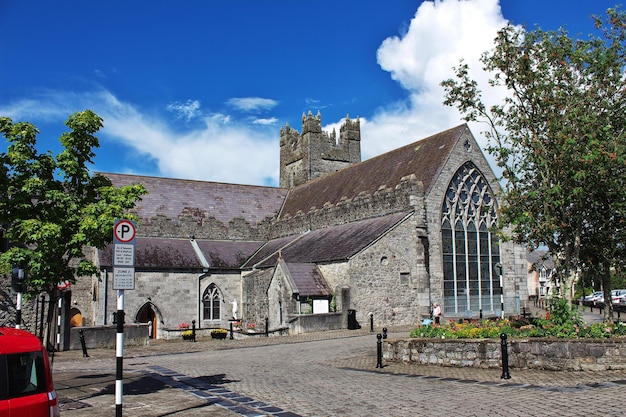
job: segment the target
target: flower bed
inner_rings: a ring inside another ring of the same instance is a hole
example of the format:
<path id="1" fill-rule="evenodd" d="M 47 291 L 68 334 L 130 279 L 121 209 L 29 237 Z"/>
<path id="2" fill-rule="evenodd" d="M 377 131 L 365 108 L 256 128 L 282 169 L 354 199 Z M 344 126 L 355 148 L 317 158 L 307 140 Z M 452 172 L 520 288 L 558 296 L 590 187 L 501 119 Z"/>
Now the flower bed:
<path id="1" fill-rule="evenodd" d="M 597 323 L 586 325 L 575 322 L 569 322 L 560 324 L 553 322 L 549 319 L 520 319 L 513 320 L 506 319 L 486 320 L 465 320 L 461 322 L 452 321 L 441 326 L 425 325 L 419 326 L 410 332 L 410 337 L 419 338 L 472 339 L 483 338 L 499 338 L 499 334 L 506 333 L 509 338 L 534 338 L 538 337 L 579 339 L 580 338 L 606 338 L 626 336 L 626 325 L 622 323 Z"/>

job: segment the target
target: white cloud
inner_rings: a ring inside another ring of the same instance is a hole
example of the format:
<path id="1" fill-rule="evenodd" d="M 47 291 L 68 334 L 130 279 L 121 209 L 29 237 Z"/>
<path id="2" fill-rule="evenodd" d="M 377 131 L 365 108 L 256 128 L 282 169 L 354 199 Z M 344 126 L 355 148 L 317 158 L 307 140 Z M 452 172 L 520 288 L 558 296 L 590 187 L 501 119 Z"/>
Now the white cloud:
<path id="1" fill-rule="evenodd" d="M 400 37 L 388 37 L 378 49 L 377 58 L 380 66 L 391 74 L 392 78 L 407 90 L 408 96 L 406 102 L 394 103 L 382 108 L 365 123 L 361 123 L 363 159 L 374 156 L 463 123 L 456 109 L 443 106 L 444 91 L 440 84 L 443 80 L 453 77 L 453 67 L 458 65 L 461 58 L 470 65 L 470 75 L 480 83 L 486 103 L 493 103 L 503 97 L 503 91 L 496 91 L 487 86 L 488 75 L 481 70 L 480 55 L 494 46 L 493 41 L 498 31 L 508 23 L 502 15 L 498 0 L 435 0 L 421 3 L 405 34 Z M 470 126 L 475 136 L 481 141 L 479 133 L 483 127 Z"/>
<path id="2" fill-rule="evenodd" d="M 170 111 L 174 112 L 177 116 L 177 118 L 182 119 L 189 121 L 195 118 L 200 115 L 200 102 L 197 100 L 189 100 L 182 102 L 175 102 L 168 104 L 166 108 Z"/>
<path id="3" fill-rule="evenodd" d="M 119 105 L 104 109 L 101 114 L 106 124 L 103 132 L 158 161 L 159 169 L 162 175 L 188 179 L 195 179 L 244 184 L 261 184 L 269 172 L 274 172 L 278 163 L 277 146 L 277 138 L 274 132 L 253 131 L 244 126 L 236 125 L 230 122 L 230 117 L 222 114 L 215 114 L 204 117 L 204 127 L 182 133 L 178 130 L 155 118 L 151 118 L 141 114 L 129 104 L 118 102 Z"/>
<path id="4" fill-rule="evenodd" d="M 252 122 L 255 124 L 264 125 L 273 125 L 277 123 L 278 121 L 278 119 L 274 117 L 270 118 L 262 118 L 256 119 Z"/>
<path id="5" fill-rule="evenodd" d="M 156 161 L 161 175 L 170 177 L 232 183 L 264 185 L 268 178 L 275 175 L 278 167 L 278 138 L 275 131 L 252 130 L 245 126 L 232 123 L 229 115 L 214 114 L 203 117 L 203 127 L 184 131 L 156 116 L 146 114 L 131 104 L 122 101 L 105 89 L 95 92 L 79 94 L 73 93 L 45 92 L 35 98 L 14 103 L 9 107 L 0 108 L 0 114 L 25 120 L 64 120 L 77 109 L 90 108 L 104 119 L 104 126 L 97 135 L 101 141 L 115 141 L 126 146 L 133 152 Z"/>
<path id="6" fill-rule="evenodd" d="M 268 110 L 276 106 L 279 103 L 276 101 L 271 99 L 255 97 L 247 97 L 243 98 L 231 98 L 226 103 L 235 108 L 240 110 L 249 112 L 263 110 Z"/>
<path id="7" fill-rule="evenodd" d="M 22 120 L 61 122 L 78 109 L 90 108 L 103 117 L 105 125 L 99 135 L 101 139 L 121 143 L 139 155 L 144 155 L 157 164 L 162 176 L 246 184 L 264 184 L 269 177 L 278 182 L 278 136 L 274 117 L 251 119 L 246 124 L 228 114 L 202 112 L 200 102 L 195 100 L 171 103 L 167 108 L 185 120 L 201 120 L 203 124 L 192 128 L 186 125 L 184 129 L 159 116 L 122 101 L 109 91 L 101 90 L 93 92 L 71 92 L 45 91 L 37 96 L 2 106 L 0 114 Z M 496 32 L 507 23 L 503 17 L 497 0 L 438 0 L 422 2 L 404 34 L 386 39 L 376 52 L 379 65 L 408 92 L 406 100 L 385 104 L 374 113 L 361 118 L 362 156 L 366 159 L 463 123 L 455 108 L 443 107 L 444 92 L 440 82 L 453 76 L 452 68 L 463 58 L 473 71 L 470 75 L 479 82 L 487 105 L 500 100 L 503 94 L 486 86 L 487 75 L 483 73 L 478 59 L 483 52 L 492 48 Z M 231 98 L 227 104 L 240 111 L 251 112 L 271 110 L 279 101 L 258 97 Z M 470 126 L 480 142 L 481 127 Z M 334 126 L 338 132 L 340 121 L 324 127 L 329 132 Z"/>

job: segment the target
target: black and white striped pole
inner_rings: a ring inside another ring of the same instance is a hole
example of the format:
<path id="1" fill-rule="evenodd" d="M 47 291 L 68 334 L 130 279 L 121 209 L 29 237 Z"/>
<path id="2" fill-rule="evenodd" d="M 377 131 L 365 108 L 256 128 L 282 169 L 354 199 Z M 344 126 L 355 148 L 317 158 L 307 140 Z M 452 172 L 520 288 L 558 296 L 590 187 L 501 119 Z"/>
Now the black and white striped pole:
<path id="1" fill-rule="evenodd" d="M 60 294 L 58 302 L 57 315 L 57 323 L 56 344 L 56 352 L 60 352 L 61 332 L 62 308 L 62 304 L 63 298 Z"/>
<path id="2" fill-rule="evenodd" d="M 24 269 L 17 266 L 12 266 L 12 289 L 17 293 L 16 300 L 16 328 L 19 329 L 21 328 L 22 316 L 22 294 L 25 290 L 25 286 L 26 274 Z"/>
<path id="3" fill-rule="evenodd" d="M 115 397 L 116 417 L 122 417 L 123 403 L 123 367 L 124 345 L 124 290 L 135 288 L 135 248 L 136 226 L 135 222 L 128 220 L 116 220 L 114 224 L 113 272 L 113 289 L 117 290 L 117 310 L 115 315 L 116 329 L 116 368 Z"/>
<path id="4" fill-rule="evenodd" d="M 123 397 L 123 368 L 124 346 L 124 290 L 118 290 L 117 301 L 117 309 L 115 317 L 116 321 L 116 370 L 115 393 L 115 397 L 116 417 L 122 417 Z"/>

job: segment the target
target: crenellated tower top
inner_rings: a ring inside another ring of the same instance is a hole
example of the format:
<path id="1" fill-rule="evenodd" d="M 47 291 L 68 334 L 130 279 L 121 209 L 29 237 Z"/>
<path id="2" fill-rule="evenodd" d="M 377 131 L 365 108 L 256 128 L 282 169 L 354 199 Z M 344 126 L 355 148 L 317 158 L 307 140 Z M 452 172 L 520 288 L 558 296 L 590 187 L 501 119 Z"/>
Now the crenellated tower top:
<path id="1" fill-rule="evenodd" d="M 287 188 L 295 187 L 313 179 L 329 174 L 361 161 L 360 138 L 360 119 L 353 121 L 347 115 L 344 123 L 340 127 L 338 140 L 335 129 L 330 134 L 322 130 L 322 119 L 320 111 L 315 117 L 310 110 L 306 115 L 302 114 L 302 134 L 287 124 L 280 129 L 280 187 Z"/>

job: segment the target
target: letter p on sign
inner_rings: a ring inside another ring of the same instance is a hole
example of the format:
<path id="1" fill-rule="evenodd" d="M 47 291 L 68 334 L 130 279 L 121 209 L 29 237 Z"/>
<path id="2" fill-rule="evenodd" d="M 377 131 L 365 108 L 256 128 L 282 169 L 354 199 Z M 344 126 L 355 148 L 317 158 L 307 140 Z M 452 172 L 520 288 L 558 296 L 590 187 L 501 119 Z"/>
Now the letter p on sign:
<path id="1" fill-rule="evenodd" d="M 134 241 L 136 234 L 136 227 L 133 221 L 127 220 L 116 220 L 114 227 L 114 237 L 115 243 L 130 243 Z"/>

